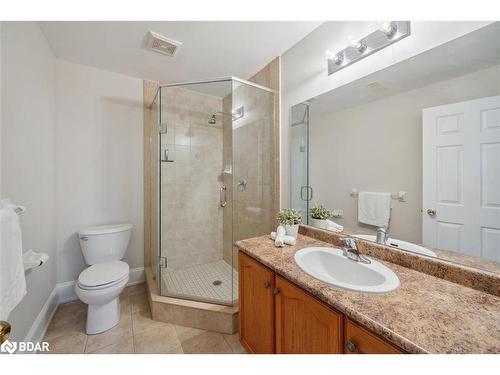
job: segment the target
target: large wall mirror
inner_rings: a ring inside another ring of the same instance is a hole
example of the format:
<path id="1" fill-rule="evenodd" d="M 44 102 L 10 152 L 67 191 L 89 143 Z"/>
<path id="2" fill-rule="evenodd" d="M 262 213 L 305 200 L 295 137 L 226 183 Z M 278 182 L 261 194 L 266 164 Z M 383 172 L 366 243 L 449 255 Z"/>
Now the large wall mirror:
<path id="1" fill-rule="evenodd" d="M 500 273 L 500 23 L 497 22 L 371 75 L 291 107 L 291 202 L 291 206 L 302 212 L 304 222 L 311 224 L 310 209 L 320 204 L 333 212 L 332 221 L 342 227 L 342 233 L 371 241 L 382 241 L 389 246 Z M 376 53 L 366 59 L 377 59 Z"/>

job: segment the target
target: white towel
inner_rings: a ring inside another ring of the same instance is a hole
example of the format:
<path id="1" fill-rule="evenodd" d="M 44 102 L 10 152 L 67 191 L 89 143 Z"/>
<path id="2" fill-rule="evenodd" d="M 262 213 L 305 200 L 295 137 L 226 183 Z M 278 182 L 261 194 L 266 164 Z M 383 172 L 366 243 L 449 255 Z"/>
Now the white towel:
<path id="1" fill-rule="evenodd" d="M 286 231 L 284 227 L 285 226 L 279 225 L 276 230 L 275 245 L 277 247 L 283 247 L 284 245 L 284 238 L 286 234 Z"/>
<path id="2" fill-rule="evenodd" d="M 296 240 L 295 238 L 291 236 L 285 235 L 283 238 L 284 245 L 285 244 L 293 246 L 296 244 Z M 276 232 L 271 232 L 270 237 L 273 240 L 277 239 L 276 238 Z"/>
<path id="3" fill-rule="evenodd" d="M 391 193 L 373 192 L 368 192 L 360 191 L 358 198 L 358 220 L 359 222 L 380 227 L 384 226 L 387 227 L 389 223 L 390 215 Z"/>
<path id="4" fill-rule="evenodd" d="M 326 229 L 330 231 L 338 232 L 342 232 L 343 230 L 343 226 L 336 223 L 328 219 L 326 219 Z"/>
<path id="5" fill-rule="evenodd" d="M 26 283 L 23 264 L 22 243 L 22 238 L 18 214 L 14 210 L 6 205 L 2 204 L 0 211 L 0 320 L 6 320 L 11 312 L 26 294 Z"/>

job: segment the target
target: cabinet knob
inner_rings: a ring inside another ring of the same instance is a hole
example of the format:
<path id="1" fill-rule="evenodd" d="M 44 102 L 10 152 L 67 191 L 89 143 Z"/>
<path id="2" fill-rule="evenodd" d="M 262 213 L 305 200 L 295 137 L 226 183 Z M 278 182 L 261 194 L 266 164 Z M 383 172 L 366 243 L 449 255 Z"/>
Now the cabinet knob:
<path id="1" fill-rule="evenodd" d="M 278 295 L 280 292 L 279 288 L 275 288 L 273 292 L 274 295 Z"/>
<path id="2" fill-rule="evenodd" d="M 351 352 L 356 352 L 357 348 L 356 344 L 351 340 L 348 340 L 347 343 L 347 349 Z"/>
<path id="3" fill-rule="evenodd" d="M 266 289 L 270 287 L 270 283 L 266 281 L 264 284 L 264 288 L 266 288 Z"/>

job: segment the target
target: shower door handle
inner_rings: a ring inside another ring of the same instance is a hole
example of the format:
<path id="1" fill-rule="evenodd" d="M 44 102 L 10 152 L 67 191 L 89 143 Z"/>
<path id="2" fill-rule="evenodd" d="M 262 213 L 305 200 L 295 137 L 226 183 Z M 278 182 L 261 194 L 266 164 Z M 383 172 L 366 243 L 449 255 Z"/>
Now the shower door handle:
<path id="1" fill-rule="evenodd" d="M 220 205 L 221 207 L 225 207 L 227 204 L 227 200 L 226 193 L 227 189 L 225 185 L 223 185 L 220 189 Z"/>

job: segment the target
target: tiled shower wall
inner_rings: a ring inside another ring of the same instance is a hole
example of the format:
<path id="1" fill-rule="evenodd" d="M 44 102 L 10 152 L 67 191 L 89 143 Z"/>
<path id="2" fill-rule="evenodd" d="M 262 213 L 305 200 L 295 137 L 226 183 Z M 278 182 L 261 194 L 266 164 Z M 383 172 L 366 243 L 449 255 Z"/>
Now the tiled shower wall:
<path id="1" fill-rule="evenodd" d="M 162 112 L 167 117 L 161 121 L 168 124 L 167 134 L 163 134 L 162 144 L 168 147 L 168 158 L 174 162 L 161 162 L 161 223 L 162 255 L 168 257 L 168 267 L 173 270 L 222 259 L 222 239 L 223 211 L 219 203 L 219 190 L 222 185 L 221 174 L 223 169 L 222 150 L 222 122 L 219 117 L 216 125 L 208 125 L 208 118 L 215 112 L 222 111 L 222 98 L 216 97 L 177 87 L 162 88 Z M 162 147 L 162 158 L 166 158 Z"/>
<path id="2" fill-rule="evenodd" d="M 273 94 L 252 86 L 234 82 L 232 98 L 226 97 L 223 102 L 224 111 L 229 111 L 243 106 L 245 111 L 244 117 L 234 121 L 232 125 L 232 143 L 229 138 L 224 140 L 224 164 L 232 156 L 233 168 L 232 211 L 224 211 L 224 260 L 236 268 L 237 264 L 236 248 L 232 245 L 237 240 L 268 234 L 274 227 L 273 195 L 275 191 L 274 178 L 274 139 L 275 135 L 274 118 L 274 98 Z M 245 190 L 238 188 L 238 183 L 244 179 L 247 183 Z M 232 228 L 230 217 L 232 213 Z"/>

